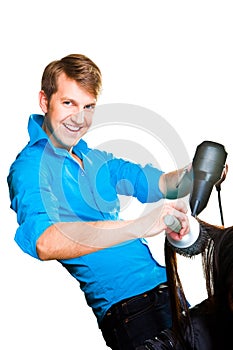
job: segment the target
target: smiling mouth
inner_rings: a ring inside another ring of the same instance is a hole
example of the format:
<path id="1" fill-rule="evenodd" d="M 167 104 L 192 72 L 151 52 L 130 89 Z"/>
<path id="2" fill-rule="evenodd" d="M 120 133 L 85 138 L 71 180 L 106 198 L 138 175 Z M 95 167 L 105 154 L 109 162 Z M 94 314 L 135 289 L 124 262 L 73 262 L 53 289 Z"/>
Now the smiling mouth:
<path id="1" fill-rule="evenodd" d="M 65 128 L 72 132 L 78 132 L 81 128 L 82 127 L 75 126 L 71 124 L 64 123 L 63 126 L 64 124 Z"/>

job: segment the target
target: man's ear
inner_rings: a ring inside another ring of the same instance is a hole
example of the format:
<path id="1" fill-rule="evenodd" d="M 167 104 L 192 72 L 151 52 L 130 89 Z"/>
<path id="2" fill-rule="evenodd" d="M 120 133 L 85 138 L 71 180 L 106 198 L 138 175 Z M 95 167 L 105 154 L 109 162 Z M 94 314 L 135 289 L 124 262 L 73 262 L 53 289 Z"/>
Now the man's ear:
<path id="1" fill-rule="evenodd" d="M 42 110 L 44 114 L 46 114 L 48 110 L 48 100 L 46 95 L 44 91 L 42 89 L 39 93 L 39 103 L 40 107 Z"/>

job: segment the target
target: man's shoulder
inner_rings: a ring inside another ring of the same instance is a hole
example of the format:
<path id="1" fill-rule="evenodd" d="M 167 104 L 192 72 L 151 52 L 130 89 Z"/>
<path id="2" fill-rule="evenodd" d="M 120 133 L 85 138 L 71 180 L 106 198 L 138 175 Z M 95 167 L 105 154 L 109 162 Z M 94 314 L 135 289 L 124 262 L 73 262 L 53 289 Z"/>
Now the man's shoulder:
<path id="1" fill-rule="evenodd" d="M 40 165 L 41 158 L 43 153 L 43 148 L 32 146 L 34 147 L 30 147 L 28 143 L 16 156 L 15 160 L 11 163 L 9 172 L 12 173 L 17 174 L 22 172 L 27 174 L 31 174 L 32 169 L 37 169 Z"/>

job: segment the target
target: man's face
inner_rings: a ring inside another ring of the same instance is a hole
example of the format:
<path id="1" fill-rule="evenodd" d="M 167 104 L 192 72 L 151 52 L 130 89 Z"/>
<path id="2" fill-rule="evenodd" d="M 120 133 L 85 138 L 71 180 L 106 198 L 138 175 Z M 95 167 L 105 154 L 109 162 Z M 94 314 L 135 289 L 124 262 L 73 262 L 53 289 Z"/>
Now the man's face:
<path id="1" fill-rule="evenodd" d="M 68 78 L 63 72 L 58 79 L 58 89 L 56 93 L 52 95 L 49 103 L 43 91 L 40 92 L 40 105 L 45 115 L 43 128 L 50 138 L 55 147 L 64 148 L 71 152 L 73 146 L 77 144 L 81 137 L 87 132 L 91 125 L 96 101 L 95 97 L 91 95 L 78 85 L 75 80 Z"/>

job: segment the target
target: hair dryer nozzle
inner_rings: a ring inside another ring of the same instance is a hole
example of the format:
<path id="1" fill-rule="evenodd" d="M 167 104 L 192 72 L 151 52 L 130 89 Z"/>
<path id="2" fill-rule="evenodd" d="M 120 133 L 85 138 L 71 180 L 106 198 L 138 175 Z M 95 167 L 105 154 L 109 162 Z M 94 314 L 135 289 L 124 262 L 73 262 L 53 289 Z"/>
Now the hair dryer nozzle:
<path id="1" fill-rule="evenodd" d="M 214 185 L 220 180 L 225 164 L 227 156 L 224 146 L 218 143 L 210 141 L 205 141 L 197 147 L 196 152 L 194 156 L 192 164 L 193 176 L 193 186 L 192 191 L 190 197 L 190 202 L 191 214 L 196 217 L 206 206 L 207 204 Z"/>

